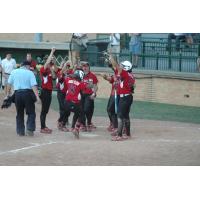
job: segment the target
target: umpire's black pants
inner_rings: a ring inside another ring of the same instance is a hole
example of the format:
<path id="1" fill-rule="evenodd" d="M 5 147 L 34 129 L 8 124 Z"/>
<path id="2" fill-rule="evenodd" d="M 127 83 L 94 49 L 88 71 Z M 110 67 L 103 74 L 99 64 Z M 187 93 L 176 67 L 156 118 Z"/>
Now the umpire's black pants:
<path id="1" fill-rule="evenodd" d="M 42 107 L 41 110 L 40 119 L 41 125 L 41 129 L 43 129 L 47 127 L 46 124 L 46 116 L 49 110 L 52 98 L 52 92 L 51 90 L 43 89 L 41 91 L 41 95 L 40 95 Z"/>
<path id="2" fill-rule="evenodd" d="M 84 94 L 82 95 L 81 104 L 81 123 L 85 125 L 86 125 L 86 118 L 87 120 L 87 125 L 91 125 L 92 118 L 94 111 L 94 100 L 90 98 L 90 94 Z"/>
<path id="3" fill-rule="evenodd" d="M 16 128 L 17 134 L 21 135 L 25 135 L 24 115 L 24 111 L 26 111 L 27 116 L 26 129 L 30 131 L 35 131 L 36 126 L 35 121 L 36 117 L 35 108 L 36 97 L 32 89 L 26 89 L 24 90 L 19 90 L 15 91 L 15 104 L 17 113 L 16 120 Z"/>
<path id="4" fill-rule="evenodd" d="M 59 112 L 60 116 L 59 117 L 58 122 L 60 122 L 65 126 L 68 121 L 69 113 L 70 112 L 66 112 L 65 107 L 65 93 L 61 92 L 63 91 L 58 90 L 57 93 L 57 97 L 59 105 Z"/>
<path id="5" fill-rule="evenodd" d="M 115 109 L 115 103 L 117 104 L 117 108 L 118 106 L 118 97 L 116 100 L 115 97 L 114 95 L 111 95 L 108 101 L 107 107 L 107 111 L 110 121 L 112 124 L 114 128 L 118 128 L 118 122 L 117 115 Z M 116 103 L 115 101 L 116 101 L 117 101 Z"/>

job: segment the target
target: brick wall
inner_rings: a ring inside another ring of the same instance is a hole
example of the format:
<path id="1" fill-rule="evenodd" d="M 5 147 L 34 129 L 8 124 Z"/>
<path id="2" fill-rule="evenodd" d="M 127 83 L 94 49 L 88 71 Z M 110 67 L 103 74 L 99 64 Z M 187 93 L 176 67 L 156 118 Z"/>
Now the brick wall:
<path id="1" fill-rule="evenodd" d="M 200 106 L 200 81 L 190 80 L 182 80 L 174 78 L 164 78 L 150 77 L 140 78 L 136 76 L 136 87 L 134 96 L 134 100 L 155 102 L 180 105 L 195 106 Z M 108 82 L 103 79 L 98 75 L 99 82 L 99 86 L 98 97 L 104 98 L 108 98 L 110 94 L 111 86 Z"/>

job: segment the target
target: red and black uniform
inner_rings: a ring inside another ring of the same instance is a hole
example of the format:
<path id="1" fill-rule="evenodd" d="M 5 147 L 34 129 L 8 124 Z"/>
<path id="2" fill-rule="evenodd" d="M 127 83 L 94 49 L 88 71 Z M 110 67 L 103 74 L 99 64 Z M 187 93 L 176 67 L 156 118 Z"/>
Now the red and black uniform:
<path id="1" fill-rule="evenodd" d="M 52 75 L 50 69 L 48 68 L 45 69 L 43 65 L 40 70 L 41 82 L 42 80 L 41 89 L 41 94 L 40 96 L 42 105 L 40 117 L 41 125 L 41 129 L 43 129 L 47 127 L 46 124 L 46 117 L 47 113 L 48 113 L 52 98 L 53 82 Z"/>
<path id="2" fill-rule="evenodd" d="M 59 105 L 59 111 L 60 115 L 58 121 L 58 122 L 62 124 L 62 126 L 65 126 L 68 121 L 69 116 L 67 112 L 66 114 L 64 102 L 65 102 L 66 89 L 65 80 L 68 76 L 74 72 L 73 69 L 69 69 L 66 74 L 64 74 L 60 71 L 63 69 L 58 69 L 56 73 L 57 77 L 56 82 L 57 93 L 57 97 Z"/>
<path id="3" fill-rule="evenodd" d="M 37 65 L 36 61 L 32 60 L 30 62 L 30 70 L 33 71 L 36 69 L 36 65 Z"/>
<path id="4" fill-rule="evenodd" d="M 135 79 L 132 72 L 128 72 L 122 69 L 122 71 L 120 74 L 120 82 L 118 86 L 119 97 L 118 112 L 119 123 L 118 132 L 118 136 L 122 136 L 122 132 L 124 127 L 126 128 L 126 133 L 129 137 L 130 135 L 130 118 L 129 116 L 131 105 L 133 101 L 133 96 L 132 96 L 134 84 L 135 84 Z M 116 73 L 118 73 L 117 70 Z"/>
<path id="5" fill-rule="evenodd" d="M 80 116 L 81 110 L 81 90 L 82 92 L 85 88 L 86 86 L 87 85 L 74 78 L 68 77 L 65 81 L 65 88 L 66 92 L 65 101 L 65 110 L 70 116 L 70 112 L 74 112 L 74 114 L 72 122 L 72 128 L 75 128 L 75 125 L 77 121 Z"/>
<path id="6" fill-rule="evenodd" d="M 84 76 L 83 81 L 86 85 L 86 86 L 82 93 L 82 99 L 81 101 L 82 105 L 81 120 L 80 120 L 83 125 L 85 126 L 86 124 L 86 118 L 87 120 L 87 125 L 91 125 L 93 113 L 94 113 L 94 99 L 92 99 L 89 97 L 93 94 L 93 90 L 89 87 L 92 85 L 96 85 L 98 83 L 98 79 L 97 79 L 96 75 L 91 72 L 90 72 Z"/>
<path id="7" fill-rule="evenodd" d="M 108 101 L 107 108 L 107 112 L 111 123 L 113 128 L 118 128 L 117 112 L 118 108 L 119 96 L 118 86 L 120 82 L 120 76 L 116 74 L 109 77 L 112 79 L 108 82 L 112 84 L 112 87 L 110 97 Z"/>

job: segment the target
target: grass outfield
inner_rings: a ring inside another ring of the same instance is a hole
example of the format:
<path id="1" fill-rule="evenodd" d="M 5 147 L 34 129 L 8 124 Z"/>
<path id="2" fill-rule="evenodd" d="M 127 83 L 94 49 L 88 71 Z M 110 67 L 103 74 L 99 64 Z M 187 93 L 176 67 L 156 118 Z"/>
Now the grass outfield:
<path id="1" fill-rule="evenodd" d="M 182 106 L 174 105 L 159 103 L 145 102 L 139 101 L 135 101 L 132 105 L 130 116 L 131 118 L 140 119 L 148 119 L 153 120 L 170 121 L 185 122 L 192 123 L 200 123 L 200 107 Z M 107 116 L 106 108 L 108 100 L 109 99 L 97 98 L 95 101 L 95 111 L 94 115 L 97 116 Z M 53 95 L 51 107 L 55 110 L 58 110 L 58 104 L 56 95 Z"/>

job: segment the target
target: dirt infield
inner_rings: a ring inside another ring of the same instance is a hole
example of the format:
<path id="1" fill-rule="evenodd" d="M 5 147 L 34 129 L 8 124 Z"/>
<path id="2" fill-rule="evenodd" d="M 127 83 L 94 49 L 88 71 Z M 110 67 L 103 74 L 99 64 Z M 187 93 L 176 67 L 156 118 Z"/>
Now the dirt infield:
<path id="1" fill-rule="evenodd" d="M 196 124 L 192 124 L 171 122 L 165 122 L 149 120 L 142 120 L 132 119 L 132 139 L 127 141 L 119 142 L 112 142 L 109 134 L 106 130 L 108 123 L 108 119 L 103 117 L 94 117 L 94 123 L 98 126 L 97 130 L 91 133 L 81 133 L 80 140 L 75 140 L 71 133 L 64 133 L 57 130 L 56 124 L 58 113 L 50 109 L 47 120 L 47 125 L 54 130 L 52 135 L 46 135 L 39 133 L 39 117 L 40 105 L 37 105 L 37 129 L 34 137 L 20 137 L 15 134 L 15 116 L 16 114 L 14 104 L 12 107 L 8 110 L 0 110 L 0 165 L 28 166 L 29 165 L 38 166 L 61 165 L 98 166 L 103 165 L 110 166 L 145 165 L 149 166 L 154 165 L 158 166 L 165 165 L 187 165 L 191 166 L 200 164 L 200 125 Z"/>

